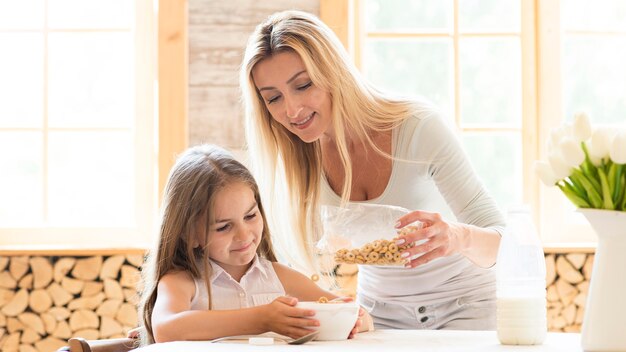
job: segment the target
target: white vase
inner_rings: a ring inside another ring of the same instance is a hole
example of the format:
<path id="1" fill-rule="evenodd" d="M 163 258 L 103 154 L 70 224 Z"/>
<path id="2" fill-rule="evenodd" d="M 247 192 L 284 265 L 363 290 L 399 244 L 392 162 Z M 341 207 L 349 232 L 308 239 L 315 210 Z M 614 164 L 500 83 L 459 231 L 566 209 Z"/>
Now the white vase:
<path id="1" fill-rule="evenodd" d="M 585 216 L 598 236 L 598 241 L 587 300 L 582 329 L 582 346 L 585 351 L 601 352 L 616 351 L 626 351 L 626 212 L 591 209 L 580 209 L 579 211 Z"/>

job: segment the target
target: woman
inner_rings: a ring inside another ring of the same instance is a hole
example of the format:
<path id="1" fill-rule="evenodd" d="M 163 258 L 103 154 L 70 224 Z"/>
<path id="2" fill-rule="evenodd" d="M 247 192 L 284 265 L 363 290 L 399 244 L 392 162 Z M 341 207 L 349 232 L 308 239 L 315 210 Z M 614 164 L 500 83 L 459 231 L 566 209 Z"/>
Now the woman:
<path id="1" fill-rule="evenodd" d="M 379 92 L 363 80 L 332 31 L 316 17 L 303 12 L 287 11 L 274 14 L 258 26 L 250 37 L 243 61 L 240 78 L 245 105 L 246 135 L 254 169 L 267 203 L 283 209 L 269 212 L 283 216 L 270 222 L 283 227 L 277 231 L 277 251 L 282 258 L 311 267 L 316 263 L 311 245 L 320 233 L 319 207 L 324 204 L 343 205 L 352 202 L 394 205 L 416 210 L 399 219 L 396 227 L 401 228 L 415 221 L 422 221 L 426 226 L 401 237 L 408 243 L 428 239 L 423 244 L 412 247 L 404 255 L 411 259 L 406 268 L 360 266 L 357 294 L 359 303 L 368 309 L 378 328 L 495 329 L 495 274 L 490 268 L 495 263 L 503 222 L 501 213 L 474 173 L 454 134 L 447 128 L 434 108 L 422 102 L 393 98 Z"/>

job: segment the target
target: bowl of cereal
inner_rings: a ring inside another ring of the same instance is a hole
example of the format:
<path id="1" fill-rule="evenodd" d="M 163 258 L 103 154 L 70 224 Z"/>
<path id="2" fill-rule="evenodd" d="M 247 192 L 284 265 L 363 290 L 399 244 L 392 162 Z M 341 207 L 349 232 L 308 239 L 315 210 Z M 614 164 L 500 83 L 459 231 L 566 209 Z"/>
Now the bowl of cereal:
<path id="1" fill-rule="evenodd" d="M 314 310 L 317 313 L 312 317 L 320 322 L 320 327 L 311 328 L 320 332 L 316 340 L 323 341 L 331 341 L 346 340 L 354 326 L 358 318 L 359 306 L 356 302 L 348 302 L 338 301 L 326 302 L 314 301 L 316 302 L 307 301 L 305 302 L 298 302 L 297 307 Z"/>

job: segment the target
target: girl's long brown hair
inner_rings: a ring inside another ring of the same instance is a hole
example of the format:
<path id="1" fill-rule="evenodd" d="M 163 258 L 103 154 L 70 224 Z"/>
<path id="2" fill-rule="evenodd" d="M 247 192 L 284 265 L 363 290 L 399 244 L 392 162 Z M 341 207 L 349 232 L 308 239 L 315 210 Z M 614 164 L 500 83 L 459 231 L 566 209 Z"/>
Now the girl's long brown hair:
<path id="1" fill-rule="evenodd" d="M 155 249 L 150 251 L 143 267 L 142 272 L 144 283 L 139 309 L 145 331 L 141 335 L 143 345 L 154 343 L 154 339 L 151 318 L 157 296 L 157 286 L 160 279 L 167 273 L 177 271 L 186 271 L 194 278 L 203 278 L 210 296 L 208 306 L 211 310 L 210 269 L 208 258 L 208 251 L 193 245 L 198 242 L 193 236 L 205 235 L 200 229 L 211 223 L 212 207 L 215 194 L 225 186 L 234 182 L 241 182 L 251 186 L 264 224 L 261 241 L 257 250 L 258 255 L 271 261 L 276 261 L 258 187 L 250 171 L 223 149 L 213 145 L 201 145 L 189 149 L 179 156 L 169 175 L 163 198 L 160 230 Z M 203 216 L 207 219 L 205 226 L 198 226 Z"/>

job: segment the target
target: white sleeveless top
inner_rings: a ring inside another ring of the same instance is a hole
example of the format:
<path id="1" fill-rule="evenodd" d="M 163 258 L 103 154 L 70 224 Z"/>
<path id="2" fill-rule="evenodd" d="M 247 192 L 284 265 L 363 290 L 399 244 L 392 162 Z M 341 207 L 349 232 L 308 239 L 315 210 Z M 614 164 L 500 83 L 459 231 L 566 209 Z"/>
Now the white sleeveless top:
<path id="1" fill-rule="evenodd" d="M 253 260 L 252 265 L 238 283 L 222 268 L 210 259 L 211 269 L 212 272 L 210 278 L 212 306 L 212 310 L 222 310 L 246 308 L 270 303 L 279 296 L 284 296 L 285 292 L 284 288 L 277 275 L 270 261 L 256 256 Z M 191 310 L 208 310 L 208 294 L 204 280 L 201 278 L 194 278 L 195 288 L 195 293 L 191 302 Z"/>

